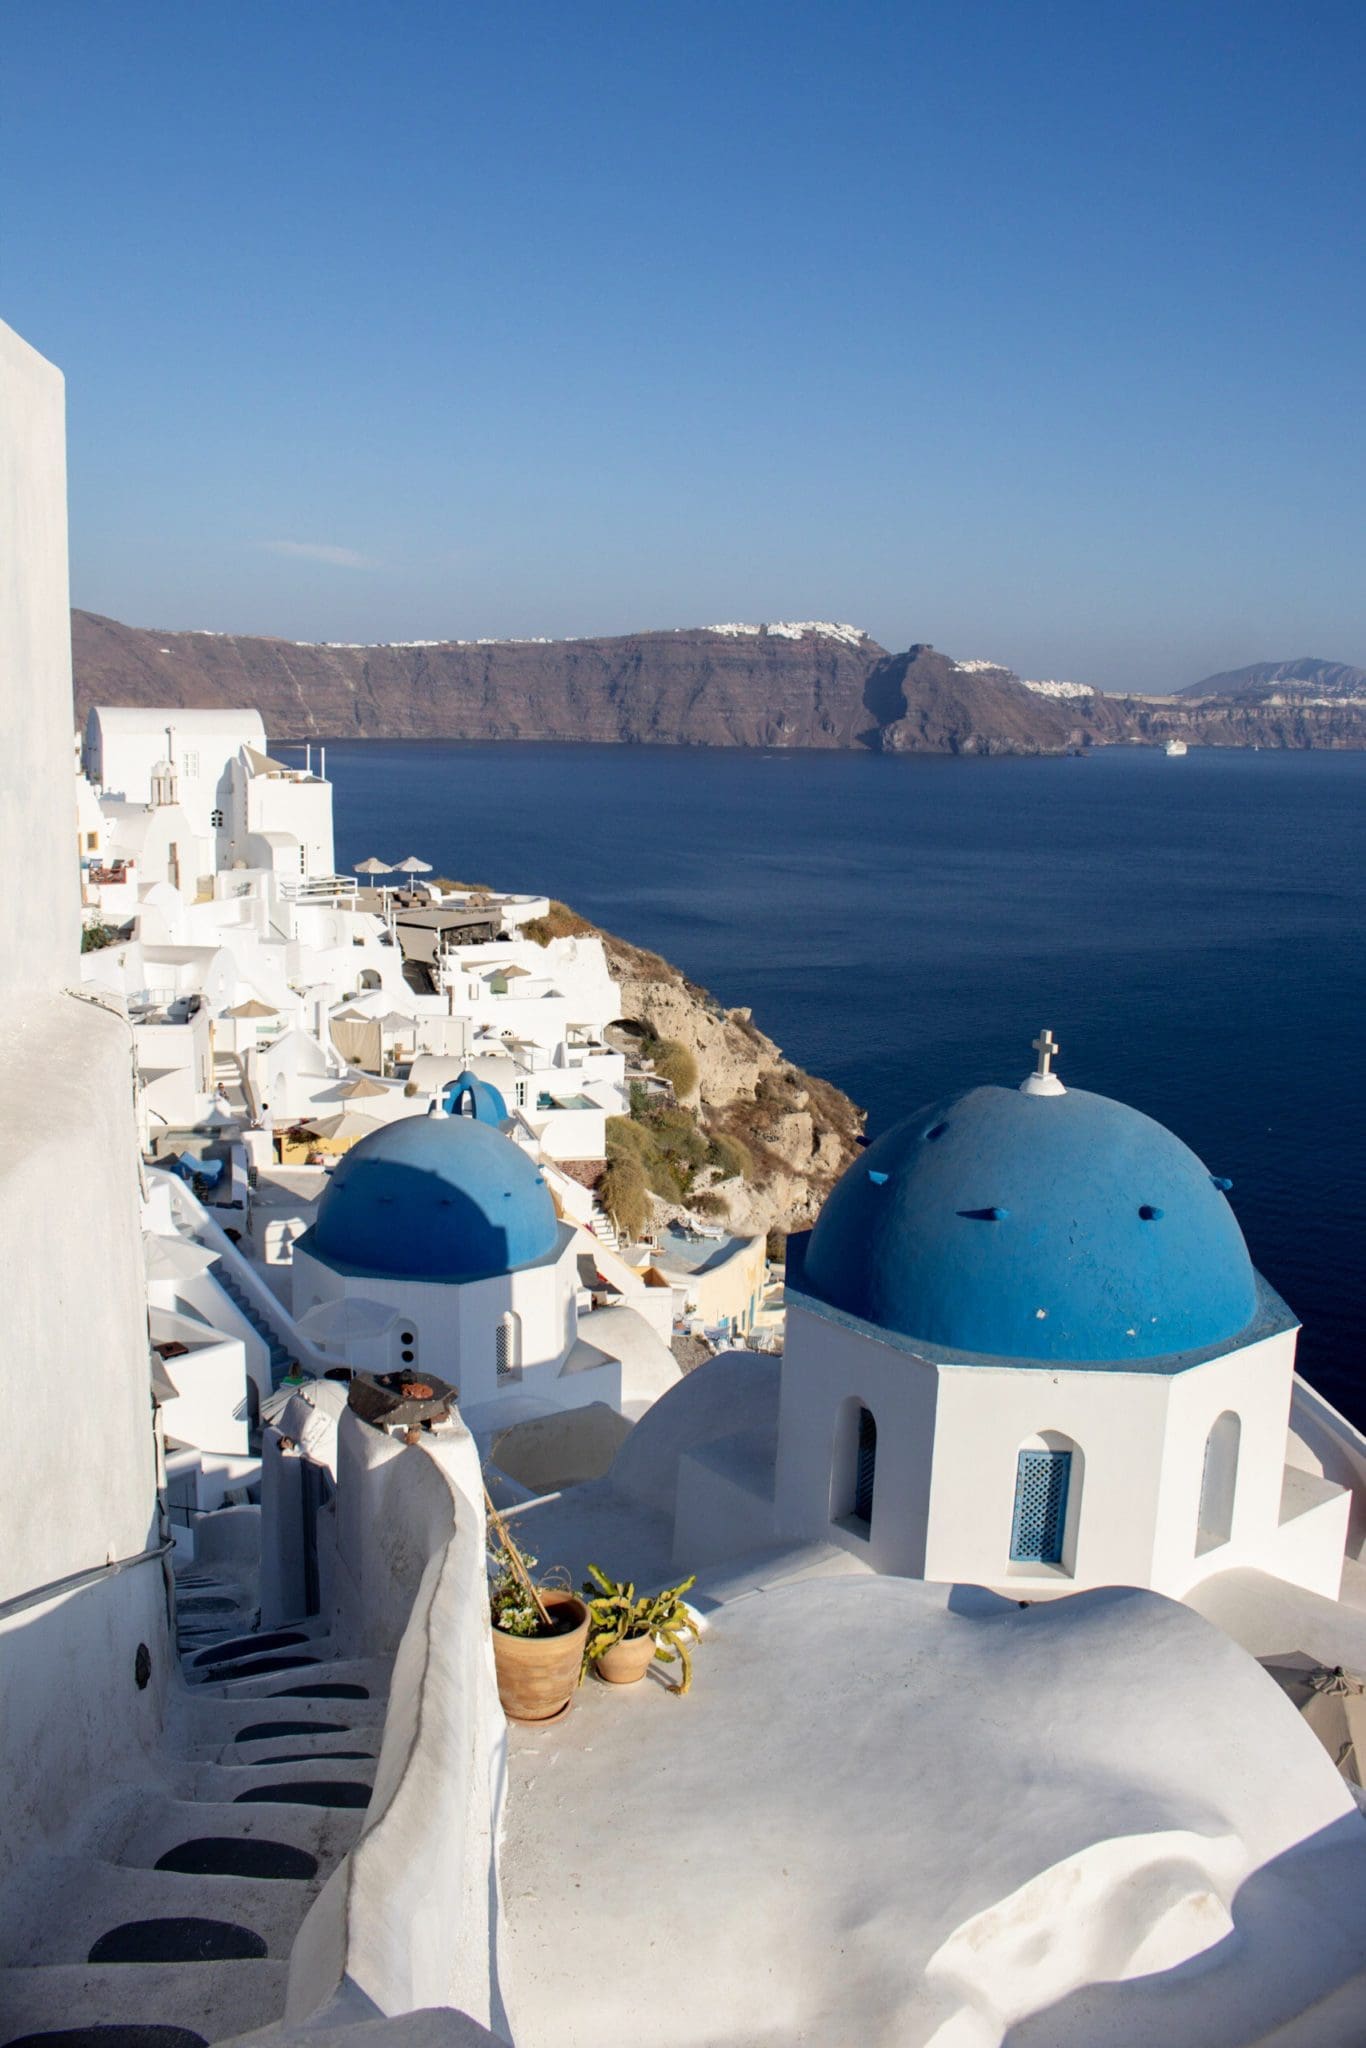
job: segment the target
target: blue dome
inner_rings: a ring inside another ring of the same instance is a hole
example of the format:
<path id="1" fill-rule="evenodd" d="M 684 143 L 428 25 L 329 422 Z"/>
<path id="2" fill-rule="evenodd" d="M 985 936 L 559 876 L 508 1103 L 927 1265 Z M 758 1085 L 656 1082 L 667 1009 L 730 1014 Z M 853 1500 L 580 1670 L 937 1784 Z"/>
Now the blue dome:
<path id="1" fill-rule="evenodd" d="M 470 1280 L 505 1273 L 547 1256 L 558 1246 L 558 1222 L 552 1198 L 538 1167 L 506 1135 L 471 1117 L 413 1116 L 395 1121 L 360 1141 L 339 1162 L 321 1199 L 315 1224 L 299 1243 L 306 1252 L 326 1262 L 377 1274 L 428 1280 Z"/>
<path id="2" fill-rule="evenodd" d="M 1220 1185 L 1190 1150 L 1158 1123 L 1119 1102 L 1077 1090 L 1037 1096 L 1002 1087 L 981 1087 L 919 1111 L 883 1135 L 849 1168 L 831 1193 L 811 1235 L 799 1284 L 805 1292 L 882 1329 L 938 1347 L 1021 1360 L 1126 1363 L 1217 1347 L 1243 1332 L 1258 1313 L 1258 1285 L 1243 1237 Z"/>
<path id="3" fill-rule="evenodd" d="M 504 1096 L 497 1087 L 478 1078 L 469 1069 L 465 1069 L 441 1091 L 441 1101 L 448 1115 L 470 1117 L 496 1127 L 508 1119 L 508 1112 Z"/>

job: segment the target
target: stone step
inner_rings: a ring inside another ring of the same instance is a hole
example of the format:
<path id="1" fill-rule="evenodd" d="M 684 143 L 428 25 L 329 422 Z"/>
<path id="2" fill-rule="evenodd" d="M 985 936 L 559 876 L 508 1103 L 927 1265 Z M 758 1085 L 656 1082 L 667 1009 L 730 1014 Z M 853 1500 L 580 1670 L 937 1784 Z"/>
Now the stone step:
<path id="1" fill-rule="evenodd" d="M 31 2034 L 100 2024 L 180 2027 L 207 2045 L 222 2042 L 275 2020 L 284 2009 L 289 1963 L 279 1959 L 189 1964 L 71 1964 L 19 1969 L 8 1972 L 3 1985 L 5 2042 L 13 2042 Z"/>
<path id="2" fill-rule="evenodd" d="M 371 1725 L 319 1734 L 277 1736 L 245 1743 L 229 1742 L 197 1755 L 192 1761 L 200 1763 L 215 1763 L 231 1769 L 252 1768 L 283 1760 L 292 1762 L 317 1756 L 351 1759 L 373 1759 L 377 1757 L 383 1732 L 381 1725 Z"/>
<path id="3" fill-rule="evenodd" d="M 373 1699 L 387 1696 L 391 1660 L 384 1658 L 332 1659 L 294 1668 L 208 1680 L 193 1689 L 207 1698 L 239 1700 L 273 1698 L 297 1698 L 315 1689 L 355 1683 L 365 1686 Z M 284 1658 L 302 1655 L 302 1651 L 283 1651 L 278 1654 Z"/>
<path id="4" fill-rule="evenodd" d="M 290 1646 L 271 1651 L 258 1651 L 194 1667 L 186 1672 L 187 1682 L 197 1685 L 227 1685 L 239 1680 L 272 1677 L 279 1674 L 316 1668 L 321 1660 L 305 1647 Z"/>
<path id="5" fill-rule="evenodd" d="M 310 1700 L 262 1698 L 258 1695 L 234 1700 L 203 1696 L 196 1692 L 186 1700 L 176 1718 L 180 1752 L 189 1755 L 215 1753 L 248 1728 L 294 1727 L 312 1732 L 352 1732 L 361 1727 L 373 1729 L 383 1724 L 385 1708 L 383 1699 Z"/>
<path id="6" fill-rule="evenodd" d="M 180 1792 L 196 1801 L 237 1802 L 264 1787 L 275 1793 L 280 1786 L 292 1783 L 305 1787 L 324 1782 L 353 1784 L 368 1791 L 374 1780 L 375 1760 L 351 1761 L 338 1764 L 325 1754 L 305 1757 L 300 1763 L 243 1766 L 210 1762 L 202 1762 L 173 1766 Z"/>
<path id="7" fill-rule="evenodd" d="M 181 1872 L 66 1857 L 51 1859 L 42 1873 L 36 1873 L 0 1929 L 0 1960 L 9 1968 L 86 1963 L 102 1939 L 132 1923 L 204 1921 L 246 1930 L 264 1944 L 267 1955 L 286 1959 L 296 1931 L 325 1878 L 319 1865 L 310 1878 L 285 1880 Z"/>
<path id="8" fill-rule="evenodd" d="M 154 1867 L 160 1858 L 190 1841 L 214 1838 L 279 1843 L 306 1851 L 316 1858 L 325 1877 L 349 1851 L 359 1835 L 364 1816 L 360 1810 L 260 1803 L 240 1804 L 232 1797 L 214 1802 L 173 1799 L 163 1796 L 141 1802 L 105 1851 L 121 1864 L 133 1867 Z"/>
<path id="9" fill-rule="evenodd" d="M 228 1634 L 220 1631 L 217 1636 L 187 1652 L 181 1659 L 182 1668 L 191 1682 L 198 1683 L 208 1667 L 238 1662 L 286 1650 L 293 1651 L 303 1646 L 314 1655 L 314 1645 L 325 1639 L 313 1637 L 304 1629 L 279 1629 L 275 1630 Z"/>

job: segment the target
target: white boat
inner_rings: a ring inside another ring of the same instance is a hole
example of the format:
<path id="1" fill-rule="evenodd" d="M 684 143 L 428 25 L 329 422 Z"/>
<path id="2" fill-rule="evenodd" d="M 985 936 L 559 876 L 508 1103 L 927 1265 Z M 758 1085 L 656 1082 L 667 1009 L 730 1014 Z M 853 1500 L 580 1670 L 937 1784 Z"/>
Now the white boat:
<path id="1" fill-rule="evenodd" d="M 1176 758 L 1185 756 L 1188 751 L 1187 743 L 1178 738 L 1173 738 L 1167 742 L 1164 750 L 1168 758 Z"/>

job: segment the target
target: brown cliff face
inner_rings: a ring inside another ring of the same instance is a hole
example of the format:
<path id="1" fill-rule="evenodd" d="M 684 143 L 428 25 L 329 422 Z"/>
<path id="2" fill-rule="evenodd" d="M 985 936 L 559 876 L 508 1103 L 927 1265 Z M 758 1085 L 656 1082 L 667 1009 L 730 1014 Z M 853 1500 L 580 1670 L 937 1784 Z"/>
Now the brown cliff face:
<path id="1" fill-rule="evenodd" d="M 272 739 L 425 738 L 876 750 L 895 753 L 1056 754 L 1078 745 L 1184 737 L 1196 744 L 1283 747 L 1366 746 L 1366 705 L 1350 702 L 1325 705 L 1094 697 L 1061 701 L 1029 690 L 1006 668 L 964 668 L 926 644 L 895 655 L 850 629 L 728 631 L 699 629 L 584 640 L 342 647 L 245 636 L 147 631 L 79 610 L 72 615 L 77 711 L 82 720 L 90 704 L 195 708 L 259 708 Z"/>
<path id="2" fill-rule="evenodd" d="M 1072 742 L 1077 721 L 1076 708 L 1031 691 L 1006 669 L 960 669 L 951 658 L 926 645 L 918 645 L 881 663 L 878 679 L 886 718 L 876 737 L 880 751 L 901 753 L 1028 754 L 1065 752 Z"/>
<path id="3" fill-rule="evenodd" d="M 259 708 L 273 738 L 428 737 L 753 746 L 850 747 L 875 721 L 864 703 L 865 684 L 885 652 L 863 635 L 852 641 L 807 631 L 798 638 L 682 630 L 594 640 L 417 646 L 331 647 L 240 636 L 145 631 L 79 611 L 72 615 L 78 712 L 95 703 L 201 707 L 248 705 Z"/>
<path id="4" fill-rule="evenodd" d="M 1058 751 L 1067 744 L 1067 719 L 1004 672 L 967 675 L 929 647 L 894 656 L 863 634 L 679 631 L 590 640 L 425 646 L 333 647 L 242 636 L 147 631 L 80 611 L 73 613 L 73 653 L 79 715 L 93 703 L 201 708 L 248 705 L 259 709 L 272 738 L 418 737 L 806 748 L 1027 752 Z"/>

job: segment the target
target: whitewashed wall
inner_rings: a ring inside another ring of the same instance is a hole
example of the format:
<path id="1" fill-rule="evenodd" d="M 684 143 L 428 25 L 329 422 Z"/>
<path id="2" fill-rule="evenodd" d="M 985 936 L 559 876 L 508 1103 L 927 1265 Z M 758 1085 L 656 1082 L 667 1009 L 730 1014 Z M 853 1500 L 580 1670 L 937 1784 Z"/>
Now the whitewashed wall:
<path id="1" fill-rule="evenodd" d="M 5 1059 L 0 1064 L 0 1236 L 4 1265 L 5 1344 L 0 1349 L 0 1380 L 9 1444 L 0 1550 L 0 1602 L 97 1565 L 138 1555 L 158 1541 L 154 1435 L 142 1286 L 130 1035 L 126 1022 L 65 991 L 78 985 L 78 891 L 71 782 L 72 704 L 66 554 L 63 386 L 60 374 L 3 325 L 0 329 L 0 730 L 0 869 L 9 879 L 0 984 L 6 1015 Z M 0 1871 L 30 1850 L 36 1833 L 56 1833 L 104 1783 L 115 1759 L 126 1777 L 158 1731 L 168 1661 L 163 1566 L 149 1563 L 0 1620 L 0 1780 L 7 1788 Z M 154 1675 L 144 1690 L 135 1684 L 135 1653 L 146 1642 Z"/>

